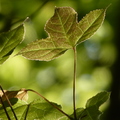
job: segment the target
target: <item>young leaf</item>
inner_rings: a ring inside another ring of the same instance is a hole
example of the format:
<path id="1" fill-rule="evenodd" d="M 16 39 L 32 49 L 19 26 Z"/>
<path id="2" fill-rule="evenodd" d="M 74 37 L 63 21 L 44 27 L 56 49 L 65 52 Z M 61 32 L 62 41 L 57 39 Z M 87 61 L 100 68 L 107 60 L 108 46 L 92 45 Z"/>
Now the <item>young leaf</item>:
<path id="1" fill-rule="evenodd" d="M 36 100 L 28 104 L 26 104 L 22 101 L 19 100 L 13 107 L 18 119 L 19 120 L 36 120 L 34 119 L 39 120 L 69 120 L 66 116 L 59 111 L 44 100 L 42 99 L 38 99 L 40 100 Z M 3 110 L 0 107 L 0 119 L 6 120 L 6 116 Z M 14 120 L 14 117 L 10 109 L 8 108 L 7 107 L 7 111 L 11 118 L 11 120 Z M 58 107 L 60 108 L 60 106 L 55 104 L 56 103 L 52 103 L 54 104 Z"/>
<path id="2" fill-rule="evenodd" d="M 72 48 L 81 42 L 87 39 L 93 35 L 101 25 L 104 19 L 106 10 L 101 9 L 99 10 L 95 10 L 91 12 L 87 15 L 78 23 L 77 18 L 77 14 L 73 8 L 69 7 L 57 7 L 56 6 L 54 15 L 48 20 L 45 26 L 45 29 L 48 34 L 48 38 L 35 41 L 29 44 L 18 53 L 18 55 L 22 55 L 28 59 L 36 60 L 49 61 L 63 54 L 67 50 Z"/>
<path id="3" fill-rule="evenodd" d="M 15 46 L 16 48 L 18 44 L 23 40 L 24 34 L 24 25 L 23 24 L 18 27 L 8 32 L 2 33 L 0 35 L 0 64 L 4 63 L 9 57 L 12 53 L 15 48 Z"/>

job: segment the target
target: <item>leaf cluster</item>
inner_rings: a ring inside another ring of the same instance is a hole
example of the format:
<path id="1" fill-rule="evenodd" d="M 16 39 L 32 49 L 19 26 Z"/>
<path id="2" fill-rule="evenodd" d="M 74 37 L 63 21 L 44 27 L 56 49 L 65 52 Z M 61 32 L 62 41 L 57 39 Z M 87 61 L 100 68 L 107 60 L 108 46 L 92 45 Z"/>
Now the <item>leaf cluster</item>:
<path id="1" fill-rule="evenodd" d="M 55 106 L 61 109 L 61 106 L 56 104 L 56 103 L 51 102 L 51 104 L 48 103 L 45 99 L 41 98 L 33 101 L 34 102 L 27 103 L 24 101 L 19 99 L 13 98 L 9 100 L 13 105 L 14 113 L 15 111 L 18 120 L 31 120 L 36 119 L 45 120 L 76 120 L 76 119 L 74 119 L 74 115 L 72 114 L 67 116 L 54 107 L 52 106 Z M 88 100 L 86 104 L 85 108 L 80 108 L 76 109 L 77 117 L 77 120 L 96 120 L 100 120 L 100 115 L 101 117 L 102 112 L 99 111 L 99 107 L 105 102 L 109 99 L 110 93 L 106 92 L 101 92 L 96 95 Z M 6 116 L 3 108 L 1 104 L 0 106 L 0 119 L 6 120 L 7 118 L 7 116 Z M 5 102 L 6 109 L 8 113 L 9 114 L 11 119 L 13 120 L 15 119 L 13 114 L 11 110 L 8 106 L 8 104 L 9 103 Z M 17 105 L 16 103 L 17 100 Z M 14 92 L 16 92 L 15 90 Z"/>

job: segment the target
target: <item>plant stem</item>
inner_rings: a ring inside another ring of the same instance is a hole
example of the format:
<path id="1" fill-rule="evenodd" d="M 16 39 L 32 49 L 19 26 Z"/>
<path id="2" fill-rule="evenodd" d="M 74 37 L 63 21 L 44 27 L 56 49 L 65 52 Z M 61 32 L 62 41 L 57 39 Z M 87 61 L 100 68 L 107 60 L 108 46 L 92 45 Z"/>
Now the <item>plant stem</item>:
<path id="1" fill-rule="evenodd" d="M 77 120 L 76 111 L 76 74 L 77 60 L 77 55 L 76 46 L 73 47 L 74 55 L 74 67 L 73 80 L 73 106 L 74 116 L 75 120 Z"/>
<path id="2" fill-rule="evenodd" d="M 4 96 L 5 94 L 5 97 L 10 107 L 13 114 L 15 118 L 15 120 L 18 120 L 16 115 L 12 107 L 12 106 L 11 102 L 10 102 L 8 97 L 4 91 L 1 85 L 0 86 L 1 91 L 2 90 Z"/>

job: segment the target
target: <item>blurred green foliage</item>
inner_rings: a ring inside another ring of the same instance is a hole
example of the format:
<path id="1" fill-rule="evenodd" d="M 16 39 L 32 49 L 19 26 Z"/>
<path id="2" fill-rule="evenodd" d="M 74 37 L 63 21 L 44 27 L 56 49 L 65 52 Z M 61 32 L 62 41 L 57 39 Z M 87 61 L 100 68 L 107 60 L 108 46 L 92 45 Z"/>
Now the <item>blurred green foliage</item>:
<path id="1" fill-rule="evenodd" d="M 101 8 L 105 8 L 111 3 L 113 4 L 108 8 L 106 18 L 104 23 L 94 36 L 89 40 L 81 44 L 77 47 L 78 53 L 77 79 L 76 90 L 77 90 L 76 97 L 78 107 L 83 107 L 87 99 L 94 95 L 98 92 L 106 90 L 111 91 L 112 85 L 114 81 L 114 66 L 117 60 L 119 55 L 118 50 L 116 44 L 117 39 L 116 34 L 116 25 L 115 27 L 116 18 L 115 14 L 120 14 L 116 13 L 117 7 L 119 3 L 119 0 L 111 0 L 107 1 L 103 0 L 43 0 L 0 0 L 0 32 L 5 32 L 19 24 L 27 17 L 29 17 L 25 25 L 26 29 L 26 34 L 24 42 L 17 49 L 11 57 L 11 58 L 7 60 L 4 64 L 0 66 L 0 83 L 4 89 L 10 89 L 29 88 L 33 89 L 39 92 L 44 96 L 50 100 L 58 103 L 62 105 L 64 110 L 70 113 L 72 110 L 72 89 L 73 67 L 73 54 L 71 50 L 67 51 L 64 55 L 59 58 L 49 62 L 35 61 L 31 61 L 26 59 L 21 56 L 14 57 L 18 50 L 19 50 L 28 43 L 37 39 L 46 38 L 47 34 L 44 30 L 44 26 L 47 20 L 53 15 L 54 7 L 69 6 L 74 8 L 78 13 L 78 18 L 79 20 L 86 14 L 90 11 Z M 30 101 L 38 96 L 31 94 L 29 95 Z M 104 107 L 100 109 L 104 110 L 108 107 Z M 110 106 L 110 103 L 107 103 L 106 106 Z M 117 116 L 115 120 L 120 120 Z"/>

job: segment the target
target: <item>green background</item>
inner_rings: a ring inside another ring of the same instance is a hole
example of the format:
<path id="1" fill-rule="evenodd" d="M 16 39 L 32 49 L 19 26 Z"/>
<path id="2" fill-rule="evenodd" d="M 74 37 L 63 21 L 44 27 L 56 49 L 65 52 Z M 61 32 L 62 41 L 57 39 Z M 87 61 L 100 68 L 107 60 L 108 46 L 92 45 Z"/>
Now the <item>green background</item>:
<path id="1" fill-rule="evenodd" d="M 73 67 L 73 51 L 71 50 L 67 51 L 64 55 L 54 60 L 49 62 L 37 61 L 31 61 L 26 59 L 21 56 L 13 57 L 17 52 L 27 44 L 37 39 L 45 38 L 48 36 L 44 30 L 44 26 L 47 20 L 54 14 L 54 10 L 55 6 L 60 7 L 65 6 L 69 6 L 75 9 L 78 14 L 78 20 L 81 20 L 81 18 L 91 11 L 97 9 L 106 8 L 110 3 L 111 5 L 108 9 L 106 14 L 106 18 L 103 24 L 93 37 L 88 40 L 77 46 L 78 56 L 77 74 L 76 91 L 76 95 L 77 107 L 83 107 L 88 99 L 97 93 L 101 91 L 111 91 L 111 99 L 103 106 L 100 109 L 105 112 L 101 119 L 106 120 L 119 120 L 120 118 L 119 111 L 120 113 L 120 77 L 119 73 L 120 59 L 120 40 L 119 42 L 120 30 L 119 24 L 120 18 L 120 11 L 119 13 L 120 1 L 118 0 L 58 0 L 0 0 L 0 32 L 5 32 L 13 28 L 17 25 L 24 21 L 28 16 L 29 18 L 25 25 L 26 29 L 26 33 L 24 42 L 16 49 L 10 59 L 7 60 L 4 64 L 0 66 L 0 83 L 4 89 L 10 90 L 14 90 L 22 88 L 28 88 L 36 90 L 44 96 L 51 101 L 58 103 L 62 105 L 64 110 L 68 113 L 72 113 L 72 89 Z M 29 94 L 29 101 L 30 101 L 39 97 L 33 94 Z"/>

